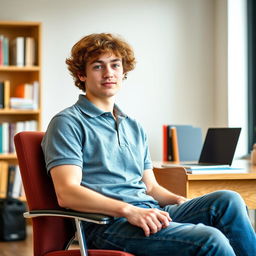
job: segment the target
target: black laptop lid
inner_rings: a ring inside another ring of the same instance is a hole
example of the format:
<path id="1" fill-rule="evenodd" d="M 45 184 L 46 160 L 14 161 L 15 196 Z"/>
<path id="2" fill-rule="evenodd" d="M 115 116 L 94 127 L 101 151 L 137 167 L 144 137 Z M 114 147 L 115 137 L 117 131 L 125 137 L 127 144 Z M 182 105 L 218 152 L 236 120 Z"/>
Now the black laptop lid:
<path id="1" fill-rule="evenodd" d="M 199 161 L 199 163 L 203 163 L 220 164 L 231 165 L 233 160 L 234 155 L 238 141 L 241 130 L 241 128 L 209 128 L 208 130 L 200 156 Z"/>

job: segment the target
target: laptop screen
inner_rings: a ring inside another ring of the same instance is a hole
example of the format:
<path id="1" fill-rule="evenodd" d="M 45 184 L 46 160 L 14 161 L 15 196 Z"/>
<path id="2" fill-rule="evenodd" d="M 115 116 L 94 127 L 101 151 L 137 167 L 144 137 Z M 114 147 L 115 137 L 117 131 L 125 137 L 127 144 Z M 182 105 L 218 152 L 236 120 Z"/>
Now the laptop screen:
<path id="1" fill-rule="evenodd" d="M 236 148 L 239 137 L 241 130 L 241 128 L 209 128 L 207 132 L 203 147 L 200 155 L 199 162 L 200 163 L 222 164 L 231 165 L 232 163 Z"/>

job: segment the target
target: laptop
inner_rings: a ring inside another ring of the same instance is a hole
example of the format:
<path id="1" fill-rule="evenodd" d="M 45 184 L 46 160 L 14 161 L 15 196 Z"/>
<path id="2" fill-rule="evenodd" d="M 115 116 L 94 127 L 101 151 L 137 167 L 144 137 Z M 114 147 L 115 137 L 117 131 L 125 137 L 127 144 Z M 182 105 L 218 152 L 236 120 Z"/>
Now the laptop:
<path id="1" fill-rule="evenodd" d="M 241 128 L 209 128 L 207 132 L 198 162 L 182 162 L 179 164 L 163 164 L 162 166 L 164 167 L 181 166 L 187 169 L 214 168 L 220 168 L 227 167 L 231 166 L 234 156 L 239 137 L 240 136 Z"/>

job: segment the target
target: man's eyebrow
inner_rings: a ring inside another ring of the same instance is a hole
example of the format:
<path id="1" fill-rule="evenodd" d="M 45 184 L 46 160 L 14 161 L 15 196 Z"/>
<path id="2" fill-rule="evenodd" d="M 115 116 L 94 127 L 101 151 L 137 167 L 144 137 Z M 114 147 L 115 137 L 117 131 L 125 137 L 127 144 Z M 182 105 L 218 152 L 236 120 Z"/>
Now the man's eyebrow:
<path id="1" fill-rule="evenodd" d="M 100 64 L 104 63 L 105 63 L 105 62 L 99 59 L 97 60 L 95 60 L 90 63 L 91 64 L 98 63 L 102 63 Z M 119 58 L 115 58 L 117 59 L 113 59 L 109 62 L 121 62 L 121 59 Z"/>

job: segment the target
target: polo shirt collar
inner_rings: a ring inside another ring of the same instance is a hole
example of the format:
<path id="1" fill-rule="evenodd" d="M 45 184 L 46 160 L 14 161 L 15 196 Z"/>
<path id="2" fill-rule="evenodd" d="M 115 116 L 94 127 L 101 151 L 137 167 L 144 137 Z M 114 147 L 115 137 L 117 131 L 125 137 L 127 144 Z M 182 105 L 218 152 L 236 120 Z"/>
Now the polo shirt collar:
<path id="1" fill-rule="evenodd" d="M 76 104 L 82 112 L 89 116 L 93 118 L 96 117 L 100 116 L 105 113 L 107 113 L 97 107 L 84 96 L 86 95 L 80 94 L 79 97 L 78 102 L 77 100 Z M 114 106 L 114 110 L 117 116 L 118 116 L 122 118 L 126 118 L 127 116 L 126 114 L 121 111 L 119 107 L 115 104 Z"/>

